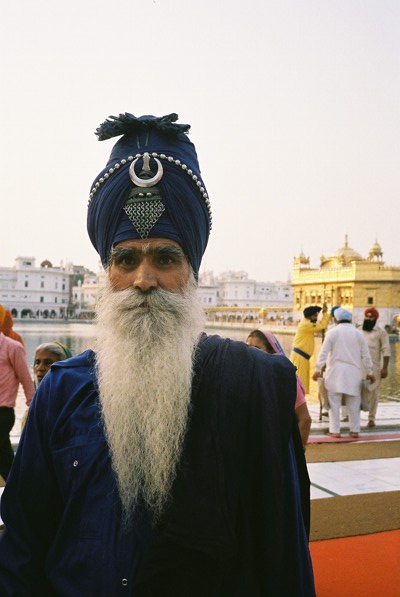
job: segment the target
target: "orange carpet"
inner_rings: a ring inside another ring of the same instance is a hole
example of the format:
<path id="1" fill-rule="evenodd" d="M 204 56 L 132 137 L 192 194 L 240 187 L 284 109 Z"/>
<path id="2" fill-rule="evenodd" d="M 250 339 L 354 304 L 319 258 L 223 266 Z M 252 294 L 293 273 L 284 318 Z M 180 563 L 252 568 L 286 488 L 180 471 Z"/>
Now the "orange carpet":
<path id="1" fill-rule="evenodd" d="M 400 530 L 392 531 L 366 535 L 321 541 L 310 542 L 310 550 L 313 562 L 317 597 L 400 597 Z"/>

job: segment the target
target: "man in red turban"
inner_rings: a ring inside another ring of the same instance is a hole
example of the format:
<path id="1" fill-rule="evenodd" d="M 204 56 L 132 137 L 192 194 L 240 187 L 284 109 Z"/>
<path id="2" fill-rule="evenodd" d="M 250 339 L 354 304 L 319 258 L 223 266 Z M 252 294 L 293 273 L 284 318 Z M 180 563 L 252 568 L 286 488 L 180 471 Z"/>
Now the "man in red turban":
<path id="1" fill-rule="evenodd" d="M 364 315 L 364 319 L 362 328 L 363 334 L 367 342 L 373 364 L 373 372 L 376 379 L 375 383 L 370 385 L 369 400 L 369 406 L 368 427 L 373 429 L 376 425 L 375 420 L 380 394 L 380 389 L 381 379 L 386 378 L 388 373 L 388 366 L 390 354 L 389 338 L 386 330 L 376 325 L 379 315 L 378 310 L 372 307 L 365 310 Z"/>

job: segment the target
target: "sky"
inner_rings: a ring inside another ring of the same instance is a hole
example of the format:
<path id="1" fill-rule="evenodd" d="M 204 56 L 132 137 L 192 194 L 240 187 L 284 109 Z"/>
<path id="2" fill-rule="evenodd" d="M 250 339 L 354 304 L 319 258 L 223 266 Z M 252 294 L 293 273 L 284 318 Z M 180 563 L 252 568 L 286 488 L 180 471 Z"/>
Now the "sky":
<path id="1" fill-rule="evenodd" d="M 17 256 L 35 257 L 37 265 L 46 258 L 56 265 L 68 261 L 98 270 L 98 257 L 86 233 L 86 209 L 91 184 L 105 165 L 115 140 L 99 142 L 93 132 L 108 116 L 126 112 L 159 115 L 179 113 L 179 122 L 191 124 L 190 138 L 196 146 L 213 213 L 213 228 L 200 271 L 244 270 L 259 281 L 286 281 L 291 273 L 293 258 L 302 250 L 317 268 L 321 254 L 328 256 L 342 246 L 347 233 L 350 246 L 366 257 L 375 239 L 381 244 L 386 265 L 399 265 L 400 117 L 400 2 L 396 0 L 146 0 L 71 0 L 61 3 L 50 0 L 15 0 L 3 4 L 0 25 L 1 128 L 0 143 L 0 204 L 1 208 L 0 267 L 12 267 Z"/>

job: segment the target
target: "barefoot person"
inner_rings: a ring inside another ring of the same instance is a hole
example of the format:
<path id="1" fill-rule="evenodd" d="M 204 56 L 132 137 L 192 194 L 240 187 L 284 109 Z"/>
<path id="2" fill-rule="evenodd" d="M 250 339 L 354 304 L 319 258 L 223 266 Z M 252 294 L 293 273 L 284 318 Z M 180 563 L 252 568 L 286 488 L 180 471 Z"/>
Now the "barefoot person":
<path id="1" fill-rule="evenodd" d="M 361 388 L 364 368 L 367 373 L 367 378 L 372 384 L 374 380 L 372 363 L 367 344 L 361 331 L 357 330 L 352 324 L 352 317 L 350 312 L 342 308 L 337 308 L 334 314 L 338 326 L 329 330 L 326 336 L 317 360 L 315 371 L 312 378 L 316 381 L 320 377 L 324 366 L 327 365 L 324 376 L 325 384 L 328 392 L 329 408 L 329 435 L 336 438 L 340 437 L 340 409 L 343 398 L 347 408 L 349 419 L 350 437 L 358 438 L 360 430 L 360 418 Z"/>
<path id="2" fill-rule="evenodd" d="M 388 372 L 388 367 L 390 356 L 390 351 L 389 338 L 385 329 L 377 325 L 377 321 L 379 317 L 379 311 L 374 308 L 367 308 L 364 313 L 364 319 L 362 327 L 362 332 L 367 343 L 373 364 L 373 372 L 376 380 L 372 390 L 369 394 L 369 400 L 368 427 L 372 428 L 376 426 L 375 420 L 380 396 L 381 384 L 381 379 L 387 378 Z"/>

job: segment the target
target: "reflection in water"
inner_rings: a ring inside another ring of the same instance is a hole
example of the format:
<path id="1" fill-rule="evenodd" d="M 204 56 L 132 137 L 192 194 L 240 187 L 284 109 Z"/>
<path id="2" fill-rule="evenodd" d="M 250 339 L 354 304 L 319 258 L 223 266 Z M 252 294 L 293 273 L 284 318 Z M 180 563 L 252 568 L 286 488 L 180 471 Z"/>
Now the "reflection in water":
<path id="1" fill-rule="evenodd" d="M 94 329 L 94 324 L 71 323 L 67 324 L 55 323 L 15 323 L 14 327 L 22 336 L 26 347 L 29 364 L 33 364 L 35 349 L 39 344 L 56 340 L 66 344 L 74 355 L 93 347 Z M 382 381 L 381 397 L 382 401 L 389 399 L 400 400 L 400 342 L 391 342 L 391 357 L 390 357 L 388 378 Z M 245 341 L 250 330 L 214 329 L 207 332 L 211 334 L 216 333 L 222 336 Z M 276 334 L 287 356 L 289 356 L 292 347 L 293 335 L 287 334 Z M 321 345 L 321 338 L 316 337 L 315 353 L 311 362 L 312 371 Z M 312 394 L 316 394 L 316 388 L 311 387 Z"/>

